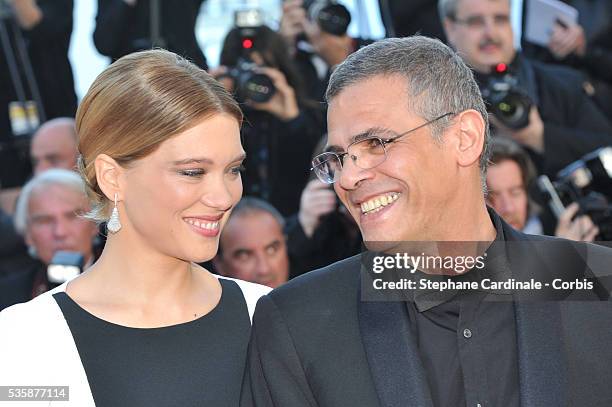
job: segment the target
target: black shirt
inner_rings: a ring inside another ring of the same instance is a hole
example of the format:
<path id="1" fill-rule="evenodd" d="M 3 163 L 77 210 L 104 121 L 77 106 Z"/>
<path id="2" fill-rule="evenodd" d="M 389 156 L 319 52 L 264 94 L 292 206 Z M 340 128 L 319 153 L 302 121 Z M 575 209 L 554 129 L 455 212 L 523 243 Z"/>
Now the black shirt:
<path id="1" fill-rule="evenodd" d="M 470 407 L 501 406 L 510 407 L 519 406 L 518 358 L 514 309 L 511 292 L 500 290 L 488 292 L 476 291 L 431 293 L 420 291 L 415 291 L 413 300 L 407 302 L 409 321 L 413 340 L 417 343 L 423 366 L 426 373 L 433 404 L 437 407 L 449 407 L 466 406 Z M 456 279 L 471 279 L 486 276 L 495 282 L 511 279 L 510 270 L 499 261 L 504 254 L 499 243 L 504 241 L 502 226 L 497 217 L 492 217 L 497 232 L 495 248 L 487 251 L 488 256 L 483 270 L 474 269 Z"/>
<path id="2" fill-rule="evenodd" d="M 91 390 L 95 404 L 99 407 L 178 406 L 238 406 L 250 329 L 250 322 L 246 303 L 239 287 L 233 280 L 220 279 L 222 294 L 219 304 L 208 314 L 193 321 L 166 327 L 142 329 L 122 326 L 102 320 L 85 311 L 63 291 L 53 295 L 62 310 L 75 341 Z"/>

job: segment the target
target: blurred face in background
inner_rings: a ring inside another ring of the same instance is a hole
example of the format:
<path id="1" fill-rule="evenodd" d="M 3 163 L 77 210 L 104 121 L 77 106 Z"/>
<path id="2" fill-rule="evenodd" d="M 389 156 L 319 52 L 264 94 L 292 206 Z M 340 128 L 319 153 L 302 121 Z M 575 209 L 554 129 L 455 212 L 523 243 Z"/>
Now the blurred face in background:
<path id="1" fill-rule="evenodd" d="M 215 259 L 215 268 L 223 275 L 230 277 L 262 284 L 273 288 L 277 287 L 288 280 L 289 272 L 289 263 L 285 238 L 280 224 L 270 213 L 262 211 L 241 213 L 231 218 L 223 232 L 221 239 L 221 255 Z"/>
<path id="2" fill-rule="evenodd" d="M 76 136 L 74 128 L 74 122 L 70 119 L 54 119 L 41 127 L 32 139 L 30 150 L 30 154 L 35 175 L 51 168 L 61 168 L 69 170 L 75 170 L 78 153 L 76 142 Z"/>
<path id="3" fill-rule="evenodd" d="M 239 123 L 233 116 L 223 113 L 207 118 L 185 131 L 165 141 L 152 153 L 132 163 L 124 169 L 119 181 L 122 189 L 122 196 L 119 208 L 120 219 L 123 226 L 118 235 L 124 235 L 126 244 L 134 244 L 137 251 L 145 248 L 160 255 L 190 262 L 201 262 L 211 260 L 217 251 L 220 232 L 234 206 L 242 196 L 241 169 L 245 154 L 240 141 Z"/>
<path id="4" fill-rule="evenodd" d="M 524 183 L 520 166 L 514 160 L 503 160 L 497 164 L 489 166 L 487 173 L 487 185 L 488 191 L 487 202 L 506 222 L 519 231 L 524 228 L 528 217 L 528 198 Z"/>
<path id="5" fill-rule="evenodd" d="M 43 185 L 33 190 L 29 200 L 26 233 L 26 241 L 28 245 L 34 247 L 38 257 L 44 264 L 49 264 L 57 251 L 72 251 L 82 253 L 86 263 L 92 259 L 92 240 L 97 232 L 97 226 L 93 221 L 87 220 L 79 216 L 88 211 L 89 207 L 86 195 L 61 185 Z"/>
<path id="6" fill-rule="evenodd" d="M 502 63 L 508 64 L 514 59 L 515 53 L 513 41 L 513 33 L 510 21 L 510 7 L 509 0 L 457 0 L 457 11 L 454 19 L 445 19 L 444 26 L 449 42 L 469 66 L 482 73 L 489 73 L 492 66 Z"/>

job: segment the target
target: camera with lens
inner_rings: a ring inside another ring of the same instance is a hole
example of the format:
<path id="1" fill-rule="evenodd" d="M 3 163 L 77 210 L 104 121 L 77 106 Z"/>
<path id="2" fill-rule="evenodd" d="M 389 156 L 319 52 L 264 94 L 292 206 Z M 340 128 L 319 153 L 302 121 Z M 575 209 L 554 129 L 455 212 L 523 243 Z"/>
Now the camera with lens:
<path id="1" fill-rule="evenodd" d="M 275 93 L 276 89 L 271 78 L 264 74 L 257 71 L 258 65 L 246 59 L 241 58 L 235 66 L 230 68 L 227 75 L 234 80 L 234 90 L 237 101 L 244 102 L 248 100 L 258 103 L 264 103 L 270 100 Z"/>
<path id="2" fill-rule="evenodd" d="M 519 87 L 517 77 L 510 73 L 505 64 L 499 64 L 493 68 L 492 73 L 481 87 L 481 92 L 489 111 L 506 127 L 517 130 L 528 126 L 529 122 L 529 115 L 533 102 L 526 92 Z"/>
<path id="3" fill-rule="evenodd" d="M 604 147 L 592 152 L 561 170 L 557 175 L 557 179 L 553 182 L 545 175 L 539 177 L 537 183 L 540 190 L 543 194 L 555 216 L 559 218 L 567 205 L 573 202 L 578 203 L 580 210 L 578 215 L 588 215 L 601 232 L 596 239 L 608 241 L 612 240 L 612 186 L 612 147 Z"/>
<path id="4" fill-rule="evenodd" d="M 302 5 L 306 10 L 310 20 L 318 24 L 322 31 L 333 35 L 340 36 L 346 34 L 349 25 L 351 21 L 351 17 L 350 13 L 346 7 L 334 0 L 305 0 Z"/>
<path id="5" fill-rule="evenodd" d="M 242 57 L 239 58 L 235 66 L 228 68 L 227 74 L 223 75 L 232 79 L 234 84 L 234 92 L 236 97 L 239 102 L 244 102 L 249 100 L 258 103 L 264 103 L 270 100 L 274 96 L 276 89 L 271 78 L 263 73 L 259 72 L 259 66 L 250 59 L 250 55 L 258 40 L 258 30 L 264 23 L 264 16 L 260 9 L 247 9 L 235 11 L 234 24 L 238 31 Z"/>

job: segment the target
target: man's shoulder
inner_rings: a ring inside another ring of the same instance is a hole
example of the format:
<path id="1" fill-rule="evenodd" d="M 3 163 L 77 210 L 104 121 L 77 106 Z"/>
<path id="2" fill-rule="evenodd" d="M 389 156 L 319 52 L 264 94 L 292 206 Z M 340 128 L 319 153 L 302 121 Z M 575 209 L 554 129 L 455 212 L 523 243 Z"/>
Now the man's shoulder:
<path id="1" fill-rule="evenodd" d="M 552 90 L 564 90 L 567 92 L 584 92 L 584 84 L 586 80 L 585 76 L 581 72 L 569 67 L 560 65 L 544 63 L 539 61 L 530 60 L 537 80 L 540 85 L 548 88 L 552 87 Z"/>
<path id="2" fill-rule="evenodd" d="M 585 277 L 593 277 L 599 279 L 606 288 L 608 292 L 612 292 L 612 266 L 612 248 L 599 244 L 568 240 L 556 237 L 539 235 L 529 235 L 513 230 L 509 240 L 510 244 L 517 246 L 511 247 L 515 256 L 523 256 L 527 258 L 543 260 L 551 270 L 566 271 L 569 275 L 573 271 L 580 274 L 583 270 Z"/>
<path id="3" fill-rule="evenodd" d="M 356 303 L 359 283 L 360 261 L 361 255 L 356 255 L 337 262 L 323 268 L 308 272 L 293 279 L 270 292 L 267 297 L 271 299 L 280 310 L 298 310 L 306 305 L 310 308 L 315 307 L 322 307 L 327 308 L 332 304 L 341 304 Z"/>

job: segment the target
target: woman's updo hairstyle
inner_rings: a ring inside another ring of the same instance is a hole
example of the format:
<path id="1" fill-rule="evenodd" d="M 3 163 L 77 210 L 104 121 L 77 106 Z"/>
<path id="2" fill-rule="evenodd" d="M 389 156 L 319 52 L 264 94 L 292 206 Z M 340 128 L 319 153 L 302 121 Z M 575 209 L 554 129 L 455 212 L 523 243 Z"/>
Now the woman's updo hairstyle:
<path id="1" fill-rule="evenodd" d="M 233 116 L 241 124 L 243 116 L 238 104 L 219 82 L 194 64 L 171 52 L 157 49 L 129 54 L 114 62 L 97 77 L 79 106 L 76 117 L 76 128 L 79 140 L 78 148 L 80 153 L 78 164 L 79 170 L 88 187 L 92 210 L 87 216 L 98 222 L 105 222 L 110 217 L 112 197 L 106 197 L 98 185 L 94 162 L 98 154 L 107 154 L 123 167 L 154 152 L 160 144 L 177 134 L 187 130 L 213 115 L 223 113 Z"/>

